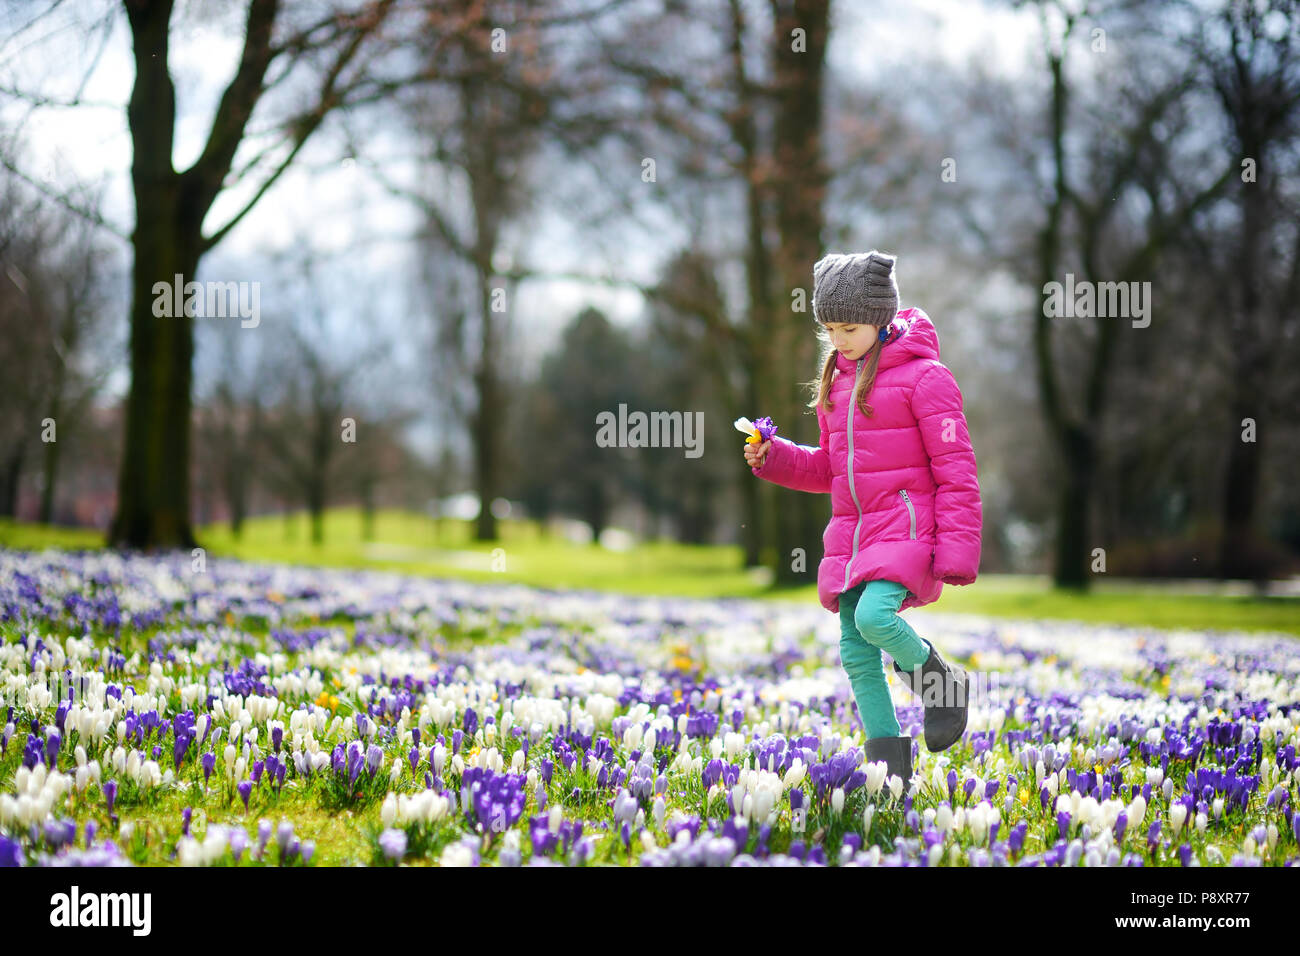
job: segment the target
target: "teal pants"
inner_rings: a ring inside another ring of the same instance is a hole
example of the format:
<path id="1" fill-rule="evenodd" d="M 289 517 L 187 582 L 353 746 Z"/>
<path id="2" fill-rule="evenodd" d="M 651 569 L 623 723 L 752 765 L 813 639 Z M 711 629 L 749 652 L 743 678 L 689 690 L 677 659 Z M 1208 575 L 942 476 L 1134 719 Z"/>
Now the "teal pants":
<path id="1" fill-rule="evenodd" d="M 882 650 L 903 668 L 909 670 L 920 666 L 929 657 L 930 647 L 897 612 L 908 592 L 904 585 L 889 580 L 872 580 L 860 583 L 839 595 L 839 610 L 841 625 L 840 653 L 842 665 L 848 675 L 867 738 L 902 736 L 887 682 Z"/>

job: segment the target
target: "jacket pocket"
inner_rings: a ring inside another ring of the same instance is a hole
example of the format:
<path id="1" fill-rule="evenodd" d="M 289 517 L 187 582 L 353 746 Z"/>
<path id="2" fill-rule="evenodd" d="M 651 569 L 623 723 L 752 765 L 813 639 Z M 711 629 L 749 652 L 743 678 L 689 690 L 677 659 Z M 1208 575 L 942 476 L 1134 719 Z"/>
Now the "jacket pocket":
<path id="1" fill-rule="evenodd" d="M 901 495 L 908 511 L 910 524 L 909 535 L 909 539 L 916 539 L 916 517 L 914 507 L 905 489 L 900 489 L 898 493 Z"/>

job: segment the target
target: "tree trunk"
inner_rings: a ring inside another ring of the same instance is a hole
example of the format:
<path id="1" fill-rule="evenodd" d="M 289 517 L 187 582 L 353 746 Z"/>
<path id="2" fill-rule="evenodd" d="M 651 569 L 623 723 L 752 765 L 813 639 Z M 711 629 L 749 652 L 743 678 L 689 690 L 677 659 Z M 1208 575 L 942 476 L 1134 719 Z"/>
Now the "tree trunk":
<path id="1" fill-rule="evenodd" d="M 308 486 L 307 497 L 307 507 L 310 515 L 311 537 L 313 545 L 319 547 L 323 542 L 323 514 L 325 507 L 326 492 L 323 481 L 314 478 Z"/>
<path id="2" fill-rule="evenodd" d="M 369 477 L 364 480 L 362 487 L 362 541 L 373 541 L 374 537 L 375 502 L 375 481 Z"/>
<path id="3" fill-rule="evenodd" d="M 815 370 L 816 351 L 811 314 L 791 312 L 790 291 L 803 287 L 811 294 L 812 267 L 822 250 L 823 208 L 829 176 L 822 153 L 823 73 L 829 26 L 828 0 L 772 0 L 773 22 L 772 47 L 777 104 L 773 135 L 774 147 L 773 168 L 780 187 L 774 194 L 778 245 L 775 258 L 779 295 L 774 301 L 774 358 L 779 366 L 778 381 L 791 384 L 809 379 Z M 798 586 L 815 581 L 822 552 L 822 535 L 828 515 L 827 500 L 819 495 L 793 494 L 777 514 L 775 581 Z M 803 390 L 783 385 L 776 406 L 788 438 L 816 447 L 819 440 L 815 418 L 806 406 Z M 793 30 L 803 29 L 807 50 L 794 50 Z M 795 569 L 794 555 L 797 548 L 803 555 L 802 569 Z"/>
<path id="4" fill-rule="evenodd" d="M 109 535 L 111 546 L 192 548 L 196 544 L 190 524 L 190 429 L 193 340 L 192 318 L 183 314 L 158 318 L 153 315 L 153 284 L 179 274 L 187 281 L 197 272 L 198 253 L 176 229 L 166 208 L 161 204 L 140 210 L 134 240 L 133 292 L 131 338 L 132 381 L 127 402 L 123 459 L 119 475 L 117 512 Z"/>
<path id="5" fill-rule="evenodd" d="M 600 483 L 589 485 L 583 510 L 584 519 L 591 527 L 593 536 L 592 543 L 598 545 L 600 536 L 606 526 L 608 518 L 608 504 L 604 486 Z"/>
<path id="6" fill-rule="evenodd" d="M 1235 258 L 1236 308 L 1230 308 L 1228 340 L 1233 353 L 1234 371 L 1229 383 L 1232 410 L 1222 504 L 1222 529 L 1218 560 L 1220 578 L 1254 578 L 1262 573 L 1251 562 L 1253 522 L 1257 506 L 1265 410 L 1261 386 L 1267 380 L 1268 350 L 1274 347 L 1272 337 L 1264 333 L 1259 272 L 1262 241 L 1270 231 L 1268 204 L 1270 174 L 1266 169 L 1260 182 L 1248 185 L 1242 191 L 1240 238 Z M 1249 135 L 1243 145 L 1245 156 L 1261 156 L 1265 147 Z M 1254 442 L 1242 441 L 1241 433 L 1243 419 L 1254 419 Z"/>
<path id="7" fill-rule="evenodd" d="M 494 361 L 496 332 L 493 328 L 491 304 L 490 267 L 483 263 L 479 269 L 480 306 L 482 315 L 479 365 L 475 375 L 478 395 L 478 407 L 473 419 L 475 454 L 475 483 L 481 506 L 476 521 L 476 539 L 480 541 L 498 541 L 496 519 L 491 510 L 492 503 L 497 495 L 496 466 L 501 404 L 498 400 Z"/>
<path id="8" fill-rule="evenodd" d="M 1060 497 L 1055 562 L 1055 583 L 1058 588 L 1086 589 L 1090 583 L 1092 479 L 1096 469 L 1093 441 L 1084 430 L 1070 425 L 1061 437 L 1061 449 L 1065 465 Z"/>
<path id="9" fill-rule="evenodd" d="M 192 547 L 196 544 L 190 524 L 190 432 L 193 323 L 183 307 L 177 315 L 168 294 L 168 316 L 154 316 L 154 283 L 165 282 L 170 289 L 177 274 L 183 283 L 194 279 L 200 256 L 201 212 L 190 202 L 182 202 L 181 181 L 172 166 L 175 102 L 167 61 L 170 3 L 129 5 L 137 76 L 127 112 L 133 140 L 132 182 L 137 204 L 133 252 L 130 353 L 132 378 L 126 405 L 124 444 L 118 483 L 117 509 L 107 540 L 112 547 Z"/>
<path id="10" fill-rule="evenodd" d="M 16 445 L 7 456 L 4 463 L 3 473 L 0 477 L 0 516 L 17 519 L 16 507 L 24 455 L 22 447 Z"/>
<path id="11" fill-rule="evenodd" d="M 45 444 L 43 460 L 43 484 L 38 521 L 43 524 L 50 524 L 53 516 L 53 507 L 59 457 L 59 442 L 55 440 Z M 63 378 L 61 374 L 56 379 L 54 398 L 49 417 L 56 422 L 56 430 L 60 411 L 59 396 L 63 388 Z"/>
<path id="12" fill-rule="evenodd" d="M 1052 318 L 1041 305 L 1034 317 L 1034 357 L 1039 396 L 1048 432 L 1060 453 L 1063 473 L 1052 574 L 1055 587 L 1086 590 L 1090 583 L 1086 556 L 1090 494 L 1089 475 L 1079 471 L 1090 466 L 1092 457 L 1091 443 L 1082 428 L 1070 420 L 1063 403 L 1051 344 Z M 1068 18 L 1060 51 L 1048 48 L 1048 64 L 1051 76 L 1050 122 L 1053 177 L 1052 197 L 1047 207 L 1047 220 L 1038 238 L 1038 289 L 1059 280 L 1062 224 L 1068 196 L 1066 181 L 1065 134 L 1067 91 L 1063 65 L 1063 52 L 1074 20 Z"/>

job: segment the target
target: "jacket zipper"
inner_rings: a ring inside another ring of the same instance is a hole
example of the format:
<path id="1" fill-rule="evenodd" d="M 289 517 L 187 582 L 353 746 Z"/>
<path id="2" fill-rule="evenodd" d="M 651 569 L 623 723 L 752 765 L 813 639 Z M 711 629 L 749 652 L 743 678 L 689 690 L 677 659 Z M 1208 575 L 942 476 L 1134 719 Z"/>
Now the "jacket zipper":
<path id="1" fill-rule="evenodd" d="M 916 539 L 916 518 L 914 509 L 912 504 L 905 489 L 900 489 L 899 493 L 903 498 L 909 512 L 910 524 L 910 539 Z"/>
<path id="2" fill-rule="evenodd" d="M 850 574 L 852 561 L 856 556 L 858 545 L 861 522 L 863 516 L 861 507 L 856 491 L 853 470 L 854 460 L 853 431 L 853 414 L 858 384 L 857 375 L 860 371 L 863 359 L 859 358 L 855 368 L 855 379 L 854 386 L 851 392 L 847 423 L 848 456 L 846 474 L 854 502 L 858 513 L 858 517 L 853 536 L 851 553 L 845 567 L 844 590 L 847 590 Z"/>

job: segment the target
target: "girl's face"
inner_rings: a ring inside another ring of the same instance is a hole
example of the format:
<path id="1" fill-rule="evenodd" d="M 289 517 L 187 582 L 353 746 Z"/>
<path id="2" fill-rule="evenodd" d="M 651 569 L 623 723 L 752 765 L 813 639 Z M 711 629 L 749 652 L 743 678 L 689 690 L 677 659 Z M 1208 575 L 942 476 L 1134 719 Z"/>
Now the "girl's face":
<path id="1" fill-rule="evenodd" d="M 834 348 L 850 360 L 857 360 L 870 352 L 875 346 L 878 340 L 879 331 L 877 327 L 865 324 L 825 323 Z"/>

